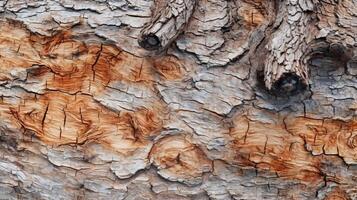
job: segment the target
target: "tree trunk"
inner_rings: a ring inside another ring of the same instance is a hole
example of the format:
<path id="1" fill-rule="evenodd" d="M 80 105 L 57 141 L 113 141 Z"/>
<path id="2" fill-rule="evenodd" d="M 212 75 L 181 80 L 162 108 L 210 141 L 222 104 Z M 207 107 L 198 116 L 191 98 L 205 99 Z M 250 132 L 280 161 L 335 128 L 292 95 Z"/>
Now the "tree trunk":
<path id="1" fill-rule="evenodd" d="M 0 0 L 0 199 L 258 199 L 357 199 L 357 0 L 290 0 L 274 1 L 252 0 L 166 0 L 149 1 L 89 0 Z"/>

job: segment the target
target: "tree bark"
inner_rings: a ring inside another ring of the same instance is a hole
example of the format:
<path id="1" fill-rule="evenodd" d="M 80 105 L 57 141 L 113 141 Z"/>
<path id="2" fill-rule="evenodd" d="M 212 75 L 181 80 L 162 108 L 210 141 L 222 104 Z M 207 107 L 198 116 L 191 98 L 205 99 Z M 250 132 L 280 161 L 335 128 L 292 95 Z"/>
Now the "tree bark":
<path id="1" fill-rule="evenodd" d="M 326 199 L 357 199 L 357 16 L 357 2 L 353 0 L 288 0 L 278 1 L 244 0 L 229 1 L 221 0 L 120 1 L 112 0 L 37 0 L 0 0 L 0 199 L 258 199 Z"/>

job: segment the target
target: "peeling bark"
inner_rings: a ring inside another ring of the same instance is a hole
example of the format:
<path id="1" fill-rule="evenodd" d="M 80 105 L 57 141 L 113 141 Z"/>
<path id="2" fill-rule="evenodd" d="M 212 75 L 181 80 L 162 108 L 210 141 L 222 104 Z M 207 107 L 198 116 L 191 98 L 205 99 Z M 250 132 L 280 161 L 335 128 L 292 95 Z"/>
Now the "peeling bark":
<path id="1" fill-rule="evenodd" d="M 356 63 L 357 2 L 349 0 L 334 1 L 296 0 L 273 1 L 251 0 L 227 1 L 223 0 L 175 1 L 116 1 L 112 0 L 76 1 L 71 0 L 43 1 L 0 0 L 0 199 L 247 199 L 357 199 L 356 181 L 357 177 L 357 67 Z M 137 42 L 146 34 L 155 34 L 162 46 L 150 54 Z"/>

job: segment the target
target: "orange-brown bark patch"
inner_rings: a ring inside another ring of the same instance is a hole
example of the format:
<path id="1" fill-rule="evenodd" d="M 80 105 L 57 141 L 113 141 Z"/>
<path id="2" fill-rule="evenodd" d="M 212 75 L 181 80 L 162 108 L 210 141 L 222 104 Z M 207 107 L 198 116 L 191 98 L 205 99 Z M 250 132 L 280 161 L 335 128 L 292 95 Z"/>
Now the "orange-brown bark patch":
<path id="1" fill-rule="evenodd" d="M 252 166 L 276 172 L 279 176 L 289 178 L 296 179 L 310 183 L 318 183 L 323 179 L 320 170 L 320 163 L 322 154 L 338 155 L 343 158 L 346 163 L 353 164 L 357 162 L 357 155 L 356 151 L 357 145 L 357 123 L 355 119 L 347 121 L 328 119 L 313 119 L 302 117 L 291 117 L 283 119 L 277 115 L 274 115 L 275 123 L 265 123 L 258 121 L 252 120 L 247 116 L 239 116 L 234 119 L 234 125 L 229 134 L 234 138 L 231 148 L 237 153 L 233 160 L 236 164 L 247 166 Z"/>
<path id="2" fill-rule="evenodd" d="M 48 73 L 42 74 L 33 73 L 29 75 L 36 79 L 42 79 L 46 85 L 47 89 L 56 90 L 73 94 L 78 92 L 93 93 L 100 92 L 109 84 L 116 81 L 121 81 L 127 83 L 138 83 L 151 88 L 156 78 L 155 71 L 168 79 L 174 79 L 181 75 L 181 64 L 176 58 L 169 56 L 156 59 L 154 63 L 156 67 L 153 66 L 152 60 L 142 57 L 138 57 L 123 51 L 112 45 L 107 45 L 96 43 L 85 43 L 74 38 L 69 30 L 60 32 L 51 37 L 45 37 L 28 33 L 22 26 L 14 28 L 11 23 L 2 23 L 0 37 L 0 81 L 12 80 L 14 72 L 21 70 L 26 74 L 26 69 L 40 68 Z"/>
<path id="3" fill-rule="evenodd" d="M 162 128 L 162 122 L 159 118 L 156 112 L 156 115 L 153 111 L 146 108 L 143 108 L 133 113 L 128 113 L 127 116 L 129 121 L 133 128 L 137 133 L 137 135 L 135 135 L 141 139 L 147 139 L 152 136 L 156 135 L 158 131 Z"/>
<path id="4" fill-rule="evenodd" d="M 18 127 L 33 131 L 40 139 L 48 143 L 57 145 L 70 144 L 80 145 L 92 141 L 97 141 L 121 151 L 132 150 L 139 146 L 146 145 L 153 137 L 157 135 L 162 126 L 163 108 L 159 100 L 151 105 L 132 111 L 119 112 L 106 108 L 94 100 L 95 95 L 101 95 L 111 83 L 118 82 L 129 85 L 131 84 L 140 85 L 152 91 L 156 74 L 151 60 L 135 56 L 121 50 L 115 46 L 96 43 L 86 43 L 74 38 L 69 30 L 59 32 L 52 37 L 48 37 L 31 34 L 22 26 L 15 26 L 11 23 L 2 22 L 0 28 L 0 81 L 16 81 L 20 75 L 24 79 L 21 84 L 26 85 L 28 80 L 38 83 L 40 94 L 24 94 L 19 105 L 2 101 L 1 106 L 1 113 L 8 118 L 15 117 L 14 121 L 18 122 Z M 178 65 L 178 59 L 174 63 Z"/>
<path id="5" fill-rule="evenodd" d="M 159 73 L 162 78 L 169 80 L 173 80 L 181 78 L 183 75 L 183 73 L 184 67 L 176 57 L 172 56 L 167 56 L 163 57 L 157 58 L 153 60 L 153 65 L 157 73 Z"/>
<path id="6" fill-rule="evenodd" d="M 201 177 L 203 172 L 211 171 L 211 162 L 206 156 L 202 150 L 190 142 L 182 136 L 167 136 L 156 143 L 152 149 L 150 154 L 150 158 L 157 167 L 164 173 L 177 178 L 178 179 L 185 179 L 189 180 L 194 178 Z"/>
<path id="7" fill-rule="evenodd" d="M 319 170 L 320 158 L 311 156 L 309 152 L 304 149 L 304 142 L 300 137 L 292 135 L 285 129 L 284 125 L 277 115 L 275 116 L 278 122 L 276 123 L 265 123 L 258 121 L 251 120 L 246 116 L 238 116 L 234 121 L 234 127 L 231 129 L 230 134 L 234 139 L 230 147 L 235 152 L 236 156 L 233 158 L 232 162 L 239 165 L 256 167 L 259 169 L 268 170 L 276 173 L 280 177 L 290 179 L 294 179 L 311 184 L 319 184 L 323 180 Z"/>
<path id="8" fill-rule="evenodd" d="M 68 144 L 73 144 L 80 145 L 89 142 L 94 141 L 105 144 L 112 147 L 116 150 L 124 153 L 135 150 L 137 148 L 148 143 L 151 136 L 155 136 L 162 125 L 161 119 L 150 110 L 144 109 L 133 112 L 125 112 L 119 113 L 109 110 L 93 101 L 91 96 L 78 94 L 76 95 L 70 95 L 58 92 L 49 92 L 37 97 L 26 97 L 20 105 L 14 105 L 6 104 L 2 109 L 5 110 L 7 105 L 10 113 L 14 116 L 20 126 L 35 133 L 36 136 L 49 144 L 59 145 Z"/>
<path id="9" fill-rule="evenodd" d="M 34 50 L 29 40 L 27 32 L 20 27 L 14 28 L 8 25 L 6 26 L 1 26 L 0 31 L 0 81 L 11 80 L 13 73 L 20 70 L 25 69 L 41 62 L 41 58 L 37 51 Z"/>
<path id="10" fill-rule="evenodd" d="M 315 155 L 326 154 L 335 155 L 342 156 L 346 163 L 353 164 L 357 163 L 357 121 L 354 119 L 347 121 L 328 119 L 321 120 L 317 119 L 312 119 L 306 118 L 300 117 L 302 118 L 294 118 L 286 120 L 287 125 L 290 132 L 303 138 L 306 142 L 307 149 Z"/>
<path id="11" fill-rule="evenodd" d="M 264 2 L 260 1 L 261 0 L 258 0 L 254 1 L 245 1 L 239 9 L 238 11 L 238 15 L 242 18 L 242 22 L 245 28 L 249 30 L 255 28 L 260 25 L 264 23 L 267 19 L 267 12 L 265 7 Z"/>
<path id="12" fill-rule="evenodd" d="M 345 191 L 344 191 L 338 187 L 337 187 L 335 188 L 334 189 L 334 190 L 327 194 L 327 195 L 324 200 L 350 200 L 350 199 Z"/>

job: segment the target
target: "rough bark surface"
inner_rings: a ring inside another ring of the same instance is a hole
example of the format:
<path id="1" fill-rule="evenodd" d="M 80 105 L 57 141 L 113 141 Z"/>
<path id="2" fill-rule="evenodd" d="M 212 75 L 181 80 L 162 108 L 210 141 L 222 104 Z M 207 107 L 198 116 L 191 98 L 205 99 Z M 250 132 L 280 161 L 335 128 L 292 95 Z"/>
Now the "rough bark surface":
<path id="1" fill-rule="evenodd" d="M 172 7 L 154 8 L 168 4 L 164 1 L 134 0 L 82 0 L 0 0 L 0 199 L 275 199 L 357 199 L 357 6 L 356 0 L 292 0 L 274 1 L 252 0 L 196 0 L 195 7 L 187 6 L 188 0 L 170 2 L 183 3 L 193 12 L 170 11 L 170 18 L 161 30 L 165 39 L 164 52 L 154 53 L 138 45 L 146 26 L 155 24 L 155 16 L 159 18 Z M 305 86 L 295 92 L 295 80 Z M 298 79 L 285 79 L 287 74 L 292 74 Z M 293 90 L 295 95 L 285 95 Z M 281 88 L 274 91 L 274 84 Z"/>

